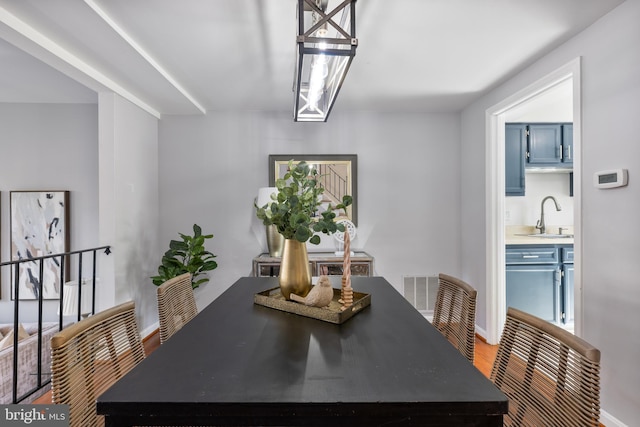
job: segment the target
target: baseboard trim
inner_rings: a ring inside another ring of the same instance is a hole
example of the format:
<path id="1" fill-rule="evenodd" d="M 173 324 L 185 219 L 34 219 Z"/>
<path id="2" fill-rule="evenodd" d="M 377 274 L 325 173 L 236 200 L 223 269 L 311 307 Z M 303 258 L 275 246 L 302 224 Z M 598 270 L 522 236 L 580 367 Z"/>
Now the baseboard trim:
<path id="1" fill-rule="evenodd" d="M 601 425 L 608 427 L 628 427 L 628 426 L 607 412 L 601 409 L 600 414 L 600 421 Z"/>
<path id="2" fill-rule="evenodd" d="M 486 338 L 487 335 L 486 330 L 485 330 L 481 328 L 476 325 L 475 330 L 475 335 L 482 341 L 488 344 L 489 344 Z"/>
<path id="3" fill-rule="evenodd" d="M 159 332 L 159 322 L 155 322 L 155 323 L 142 330 L 140 334 L 144 343 L 146 341 L 149 339 L 154 335 Z"/>

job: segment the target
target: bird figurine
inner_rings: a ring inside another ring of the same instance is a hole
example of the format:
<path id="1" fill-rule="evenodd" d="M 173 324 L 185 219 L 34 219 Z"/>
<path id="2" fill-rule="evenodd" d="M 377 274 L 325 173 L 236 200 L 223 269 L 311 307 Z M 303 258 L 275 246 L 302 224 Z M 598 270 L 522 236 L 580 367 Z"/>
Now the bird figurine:
<path id="1" fill-rule="evenodd" d="M 293 293 L 289 296 L 291 300 L 301 303 L 307 306 L 322 307 L 328 306 L 332 301 L 334 294 L 332 286 L 328 276 L 320 276 L 317 283 L 304 298 Z"/>

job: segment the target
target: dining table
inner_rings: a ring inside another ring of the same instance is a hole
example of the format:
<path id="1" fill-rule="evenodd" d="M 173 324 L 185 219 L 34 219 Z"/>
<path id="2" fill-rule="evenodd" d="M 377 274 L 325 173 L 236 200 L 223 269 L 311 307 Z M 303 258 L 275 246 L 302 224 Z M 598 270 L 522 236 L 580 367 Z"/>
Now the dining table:
<path id="1" fill-rule="evenodd" d="M 105 426 L 187 425 L 199 426 L 501 426 L 508 407 L 508 398 L 467 359 L 417 310 L 383 277 L 351 277 L 353 291 L 370 295 L 370 304 L 339 325 L 253 303 L 254 295 L 278 287 L 278 277 L 241 277 L 167 341 L 97 398 L 97 412 L 105 417 Z M 331 276 L 333 288 L 340 288 L 340 276 Z"/>

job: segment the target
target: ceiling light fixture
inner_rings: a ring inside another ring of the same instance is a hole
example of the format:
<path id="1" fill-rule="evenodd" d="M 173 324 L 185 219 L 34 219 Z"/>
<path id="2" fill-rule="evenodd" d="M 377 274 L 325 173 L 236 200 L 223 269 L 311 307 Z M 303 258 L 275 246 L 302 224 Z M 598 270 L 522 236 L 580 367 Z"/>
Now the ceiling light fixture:
<path id="1" fill-rule="evenodd" d="M 298 20 L 297 53 L 294 86 L 294 121 L 305 122 L 326 122 L 354 57 L 358 41 L 355 34 L 355 0 L 343 0 L 334 9 L 328 9 L 329 0 L 298 0 Z M 339 23 L 333 20 L 339 17 Z"/>

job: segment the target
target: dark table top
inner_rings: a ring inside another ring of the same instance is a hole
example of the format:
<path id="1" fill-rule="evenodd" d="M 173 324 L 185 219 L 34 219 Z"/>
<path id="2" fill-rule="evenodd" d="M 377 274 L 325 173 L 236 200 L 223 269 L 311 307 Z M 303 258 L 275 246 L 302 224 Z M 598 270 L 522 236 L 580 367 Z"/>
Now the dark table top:
<path id="1" fill-rule="evenodd" d="M 206 417 L 216 416 L 219 424 L 236 425 L 379 425 L 391 421 L 404 425 L 417 425 L 429 421 L 439 425 L 502 425 L 502 415 L 507 409 L 507 398 L 464 357 L 382 277 L 352 277 L 353 290 L 371 294 L 371 305 L 341 325 L 333 324 L 253 304 L 253 294 L 278 286 L 278 278 L 247 278 L 240 279 L 138 366 L 98 398 L 98 413 L 108 415 L 107 421 L 110 425 L 180 423 L 206 423 Z M 488 422 L 470 424 L 471 420 L 483 420 L 489 415 Z M 334 287 L 339 288 L 340 277 L 335 277 Z"/>

